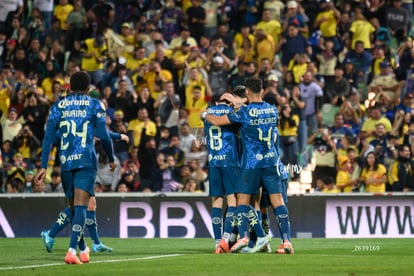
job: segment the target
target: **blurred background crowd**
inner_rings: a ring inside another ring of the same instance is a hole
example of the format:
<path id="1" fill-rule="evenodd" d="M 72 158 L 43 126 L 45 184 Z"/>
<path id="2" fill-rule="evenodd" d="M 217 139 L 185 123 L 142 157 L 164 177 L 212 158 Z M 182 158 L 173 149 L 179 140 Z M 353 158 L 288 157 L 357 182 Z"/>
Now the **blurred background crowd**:
<path id="1" fill-rule="evenodd" d="M 99 161 L 96 191 L 143 192 L 208 191 L 207 172 L 207 154 L 203 137 L 203 123 L 199 115 L 210 103 L 212 99 L 244 83 L 245 78 L 256 75 L 264 81 L 263 99 L 278 106 L 280 117 L 279 128 L 283 162 L 312 172 L 312 192 L 363 192 L 410 191 L 414 189 L 413 163 L 412 159 L 414 130 L 413 106 L 414 86 L 414 55 L 412 31 L 413 0 L 320 1 L 240 0 L 121 0 L 117 1 L 93 0 L 0 0 L 0 56 L 1 168 L 0 191 L 8 193 L 35 192 L 62 192 L 57 148 L 49 158 L 49 172 L 45 187 L 33 187 L 32 181 L 40 162 L 41 145 L 49 107 L 69 90 L 68 81 L 73 72 L 84 70 L 90 74 L 92 83 L 90 95 L 99 99 L 107 106 L 107 129 L 129 135 L 130 142 L 113 141 L 119 167 L 114 173 L 108 173 L 105 156 L 97 142 Z M 302 181 L 299 170 L 290 170 L 291 181 Z"/>

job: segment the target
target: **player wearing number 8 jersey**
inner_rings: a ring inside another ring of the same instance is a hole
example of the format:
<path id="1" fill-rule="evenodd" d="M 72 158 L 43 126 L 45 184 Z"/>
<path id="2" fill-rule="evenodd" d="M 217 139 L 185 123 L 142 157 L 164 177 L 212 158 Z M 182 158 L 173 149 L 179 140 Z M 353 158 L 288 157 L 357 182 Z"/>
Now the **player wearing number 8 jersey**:
<path id="1" fill-rule="evenodd" d="M 206 140 L 208 152 L 208 162 L 209 168 L 208 173 L 210 189 L 209 187 L 209 194 L 212 198 L 212 209 L 211 216 L 214 236 L 216 243 L 216 253 L 226 253 L 230 252 L 229 245 L 230 236 L 234 231 L 236 224 L 235 212 L 236 208 L 235 188 L 239 177 L 239 158 L 236 132 L 238 128 L 236 125 L 220 126 L 216 126 L 211 124 L 206 121 L 204 124 L 204 132 L 206 135 Z M 233 108 L 226 101 L 221 101 L 219 97 L 216 97 L 211 100 L 215 105 L 208 108 L 206 113 L 214 115 L 222 116 L 233 112 Z M 223 214 L 223 202 L 225 197 L 227 201 L 227 211 L 225 216 L 224 225 L 222 220 Z"/>
<path id="2" fill-rule="evenodd" d="M 50 109 L 48 120 L 42 147 L 42 164 L 34 182 L 38 184 L 44 181 L 50 149 L 56 139 L 60 140 L 59 156 L 61 167 L 62 182 L 66 197 L 74 208 L 74 213 L 72 221 L 72 231 L 69 248 L 65 260 L 68 264 L 78 264 L 89 261 L 89 249 L 85 244 L 83 237 L 83 228 L 85 223 L 87 207 L 90 197 L 94 195 L 94 189 L 97 167 L 97 162 L 94 141 L 94 136 L 99 138 L 109 159 L 111 170 L 115 169 L 114 158 L 111 139 L 106 127 L 106 112 L 100 101 L 87 95 L 90 82 L 87 72 L 78 72 L 72 75 L 70 82 L 72 93 L 66 97 L 56 102 Z M 79 245 L 81 262 L 75 253 Z"/>
<path id="3" fill-rule="evenodd" d="M 245 83 L 247 96 L 249 104 L 245 106 L 241 106 L 231 95 L 223 94 L 223 98 L 233 103 L 236 108 L 235 112 L 227 114 L 223 116 L 215 116 L 208 113 L 202 115 L 211 124 L 220 126 L 235 123 L 240 123 L 240 135 L 242 143 L 241 173 L 240 182 L 237 188 L 237 207 L 236 211 L 239 221 L 239 232 L 242 238 L 230 249 L 235 252 L 248 245 L 249 241 L 249 226 L 256 225 L 258 221 L 257 214 L 251 211 L 250 202 L 252 195 L 256 194 L 259 189 L 261 182 L 268 193 L 271 205 L 275 214 L 278 219 L 284 239 L 284 248 L 286 253 L 293 253 L 293 248 L 290 242 L 290 225 L 289 221 L 288 210 L 284 203 L 282 195 L 283 189 L 277 166 L 278 156 L 275 145 L 278 119 L 278 113 L 276 107 L 267 103 L 262 101 L 262 81 L 257 78 L 249 78 Z"/>

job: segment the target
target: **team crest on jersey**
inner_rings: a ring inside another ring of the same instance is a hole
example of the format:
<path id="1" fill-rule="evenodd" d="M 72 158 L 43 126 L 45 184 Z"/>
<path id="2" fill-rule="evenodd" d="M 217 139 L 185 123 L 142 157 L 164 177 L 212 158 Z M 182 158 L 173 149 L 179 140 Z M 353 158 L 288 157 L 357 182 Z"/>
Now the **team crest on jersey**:
<path id="1" fill-rule="evenodd" d="M 256 160 L 260 160 L 259 161 L 263 159 L 263 155 L 261 154 L 256 154 Z"/>

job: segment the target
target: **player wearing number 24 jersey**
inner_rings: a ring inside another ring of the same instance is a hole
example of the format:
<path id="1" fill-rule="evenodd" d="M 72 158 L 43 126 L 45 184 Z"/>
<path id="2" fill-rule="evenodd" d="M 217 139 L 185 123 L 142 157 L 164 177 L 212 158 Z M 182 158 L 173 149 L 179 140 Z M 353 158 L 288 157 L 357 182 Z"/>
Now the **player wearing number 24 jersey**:
<path id="1" fill-rule="evenodd" d="M 99 138 L 107 153 L 112 151 L 111 139 L 106 128 L 106 113 L 102 103 L 98 100 L 83 94 L 77 93 L 73 93 L 57 102 L 51 107 L 47 124 L 45 135 L 43 142 L 42 161 L 42 167 L 47 167 L 47 150 L 53 143 L 55 139 L 55 135 L 59 136 L 61 142 L 60 146 L 59 155 L 62 172 L 80 168 L 88 168 L 97 169 L 96 154 L 94 144 L 94 136 Z"/>
<path id="2" fill-rule="evenodd" d="M 109 159 L 111 170 L 115 170 L 114 157 L 111 139 L 106 127 L 106 112 L 101 102 L 86 95 L 89 89 L 90 79 L 86 72 L 76 72 L 71 76 L 70 83 L 72 92 L 66 97 L 56 102 L 50 109 L 48 120 L 42 147 L 42 161 L 41 168 L 35 178 L 36 185 L 43 182 L 49 154 L 53 144 L 56 140 L 60 140 L 59 155 L 61 167 L 62 184 L 71 207 L 73 206 L 74 212 L 72 223 L 72 232 L 70 240 L 69 249 L 64 261 L 69 264 L 78 264 L 89 261 L 89 249 L 86 245 L 83 236 L 83 228 L 85 224 L 87 206 L 91 197 L 94 196 L 94 186 L 96 177 L 97 165 L 96 153 L 94 143 L 94 137 L 98 137 Z M 80 251 L 80 260 L 76 255 L 78 246 Z"/>

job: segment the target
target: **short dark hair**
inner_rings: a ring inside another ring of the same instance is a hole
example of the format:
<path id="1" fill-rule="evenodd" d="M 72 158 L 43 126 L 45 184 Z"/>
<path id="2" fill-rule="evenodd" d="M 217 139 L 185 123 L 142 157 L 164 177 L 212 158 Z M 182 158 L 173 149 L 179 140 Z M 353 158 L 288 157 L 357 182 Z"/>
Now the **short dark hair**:
<path id="1" fill-rule="evenodd" d="M 323 178 L 322 176 L 322 181 L 324 185 L 333 184 L 335 183 L 335 181 L 333 177 L 331 176 L 324 176 Z"/>
<path id="2" fill-rule="evenodd" d="M 261 92 L 262 88 L 262 81 L 260 78 L 252 77 L 245 80 L 245 85 L 247 89 L 251 90 L 254 94 L 258 94 Z"/>
<path id="3" fill-rule="evenodd" d="M 201 92 L 202 88 L 202 87 L 198 85 L 194 85 L 196 86 L 193 86 L 193 91 L 196 90 L 200 90 Z"/>
<path id="4" fill-rule="evenodd" d="M 90 83 L 90 78 L 87 72 L 82 71 L 74 73 L 71 77 L 70 80 L 70 82 L 71 90 L 77 92 L 85 92 L 88 90 Z"/>
<path id="5" fill-rule="evenodd" d="M 232 94 L 241 98 L 245 98 L 246 96 L 246 87 L 243 85 L 238 85 L 234 87 L 232 91 Z"/>

